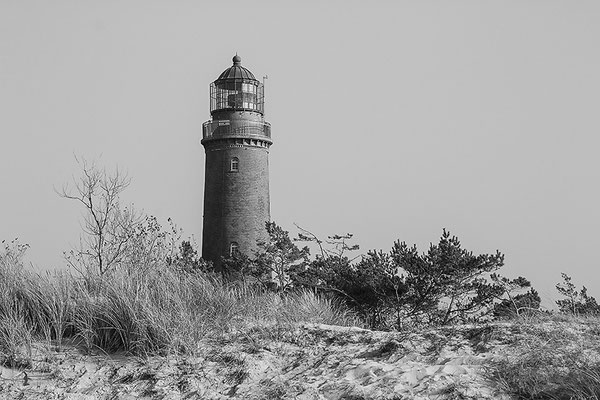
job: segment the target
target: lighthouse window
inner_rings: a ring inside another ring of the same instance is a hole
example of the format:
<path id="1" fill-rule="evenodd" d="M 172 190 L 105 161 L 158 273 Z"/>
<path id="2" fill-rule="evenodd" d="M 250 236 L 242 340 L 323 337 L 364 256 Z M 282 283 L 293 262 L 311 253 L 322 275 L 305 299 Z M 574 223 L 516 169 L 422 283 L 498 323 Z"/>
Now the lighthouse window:
<path id="1" fill-rule="evenodd" d="M 239 159 L 236 157 L 235 157 L 230 160 L 230 171 L 233 172 L 237 172 L 239 169 Z"/>
<path id="2" fill-rule="evenodd" d="M 231 241 L 229 254 L 231 258 L 232 257 L 239 254 L 239 246 L 237 242 L 232 242 Z"/>

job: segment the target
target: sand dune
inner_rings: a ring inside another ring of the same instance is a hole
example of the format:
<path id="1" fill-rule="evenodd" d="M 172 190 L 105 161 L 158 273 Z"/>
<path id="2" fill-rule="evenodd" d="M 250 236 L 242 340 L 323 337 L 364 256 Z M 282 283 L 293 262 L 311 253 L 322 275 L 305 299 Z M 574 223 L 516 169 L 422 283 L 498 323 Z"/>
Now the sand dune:
<path id="1" fill-rule="evenodd" d="M 196 356 L 169 355 L 144 358 L 82 354 L 74 344 L 68 344 L 62 352 L 50 351 L 42 346 L 34 350 L 32 369 L 25 371 L 3 368 L 0 384 L 0 399 L 296 399 L 301 400 L 328 399 L 509 399 L 508 394 L 502 392 L 486 379 L 485 369 L 491 360 L 510 356 L 513 346 L 525 333 L 508 323 L 497 323 L 492 325 L 462 325 L 407 333 L 370 331 L 365 329 L 309 324 L 299 326 L 294 330 L 276 333 L 275 328 L 254 329 L 199 343 Z"/>

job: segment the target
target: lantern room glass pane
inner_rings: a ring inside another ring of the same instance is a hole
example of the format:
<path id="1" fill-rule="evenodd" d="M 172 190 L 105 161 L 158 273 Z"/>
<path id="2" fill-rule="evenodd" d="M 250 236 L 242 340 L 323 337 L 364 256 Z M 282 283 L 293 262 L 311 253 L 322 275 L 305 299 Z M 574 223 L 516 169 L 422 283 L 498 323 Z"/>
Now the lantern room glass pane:
<path id="1" fill-rule="evenodd" d="M 249 110 L 263 113 L 264 107 L 264 99 L 263 95 L 264 91 L 263 85 L 257 81 L 231 80 L 225 80 L 221 81 L 216 81 L 211 84 L 211 112 L 217 110 Z"/>

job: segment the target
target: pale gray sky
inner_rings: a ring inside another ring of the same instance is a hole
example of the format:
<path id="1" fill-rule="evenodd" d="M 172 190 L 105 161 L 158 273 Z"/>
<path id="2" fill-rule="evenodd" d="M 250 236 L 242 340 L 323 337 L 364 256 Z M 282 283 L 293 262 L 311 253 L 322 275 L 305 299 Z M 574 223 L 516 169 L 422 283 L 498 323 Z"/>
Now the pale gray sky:
<path id="1" fill-rule="evenodd" d="M 202 122 L 209 119 L 208 87 L 239 52 L 245 66 L 259 78 L 266 75 L 266 118 L 272 123 L 274 143 L 270 154 L 272 219 L 294 233 L 293 221 L 323 236 L 351 231 L 364 251 L 372 248 L 389 250 L 396 238 L 418 245 L 422 251 L 439 239 L 443 226 L 459 237 L 465 247 L 476 252 L 502 251 L 506 256 L 505 276 L 526 275 L 549 304 L 556 296 L 554 288 L 562 270 L 572 275 L 577 286 L 585 284 L 596 297 L 600 296 L 599 268 L 596 250 L 600 237 L 599 140 L 600 46 L 600 3 L 596 1 L 257 1 L 1 1 L 0 6 L 0 182 L 0 240 L 18 237 L 32 246 L 28 258 L 40 269 L 62 266 L 61 253 L 78 240 L 80 210 L 76 204 L 60 198 L 52 191 L 77 172 L 73 153 L 127 170 L 133 179 L 124 199 L 166 223 L 167 216 L 201 243 L 204 152 L 199 142 Z"/>

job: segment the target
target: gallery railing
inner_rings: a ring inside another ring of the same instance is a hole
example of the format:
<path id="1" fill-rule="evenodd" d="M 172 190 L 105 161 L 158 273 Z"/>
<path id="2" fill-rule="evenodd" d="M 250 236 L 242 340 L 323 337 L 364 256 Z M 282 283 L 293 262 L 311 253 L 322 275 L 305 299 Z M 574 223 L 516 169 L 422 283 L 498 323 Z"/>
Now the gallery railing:
<path id="1" fill-rule="evenodd" d="M 203 124 L 203 139 L 221 136 L 266 136 L 267 138 L 271 138 L 271 126 L 268 122 L 260 121 L 241 121 L 220 120 L 216 121 L 208 121 Z"/>

